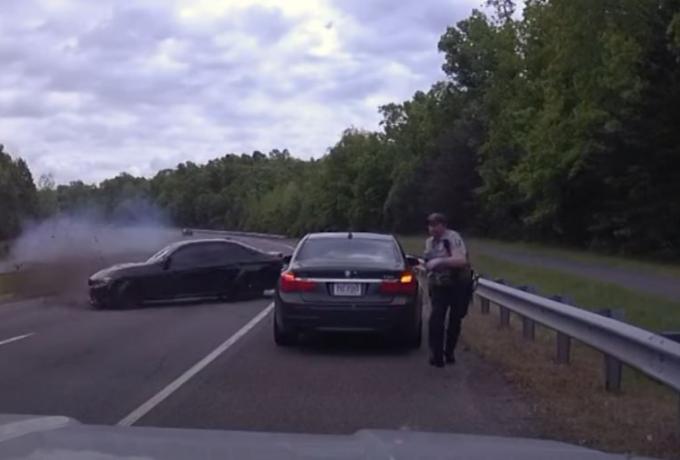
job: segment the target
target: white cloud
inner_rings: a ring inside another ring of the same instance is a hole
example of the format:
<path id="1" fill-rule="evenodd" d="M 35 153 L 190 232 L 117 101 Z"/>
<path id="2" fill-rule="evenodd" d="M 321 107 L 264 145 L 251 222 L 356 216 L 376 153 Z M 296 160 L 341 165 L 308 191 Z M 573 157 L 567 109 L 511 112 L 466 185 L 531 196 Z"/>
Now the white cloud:
<path id="1" fill-rule="evenodd" d="M 334 143 L 344 128 L 354 126 L 376 129 L 379 119 L 377 105 L 405 99 L 442 77 L 436 43 L 446 26 L 466 17 L 479 0 L 423 0 L 399 2 L 388 0 L 293 1 L 289 0 L 142 0 L 131 2 L 108 0 L 4 0 L 0 22 L 0 142 L 25 158 L 37 176 L 51 171 L 60 182 L 77 179 L 100 180 L 124 171 L 148 175 L 182 161 L 202 162 L 225 153 L 288 148 L 296 157 L 319 157 Z"/>

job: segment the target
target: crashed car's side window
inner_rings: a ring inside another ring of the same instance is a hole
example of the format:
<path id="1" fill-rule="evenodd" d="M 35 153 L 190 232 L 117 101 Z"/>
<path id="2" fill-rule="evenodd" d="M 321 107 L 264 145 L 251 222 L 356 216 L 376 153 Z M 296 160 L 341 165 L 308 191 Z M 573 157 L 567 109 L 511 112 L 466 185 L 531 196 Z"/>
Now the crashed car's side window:
<path id="1" fill-rule="evenodd" d="M 190 245 L 182 248 L 172 255 L 172 265 L 176 268 L 203 267 L 208 266 L 251 261 L 257 259 L 257 253 L 234 243 L 205 243 Z"/>
<path id="2" fill-rule="evenodd" d="M 172 255 L 172 266 L 175 268 L 186 268 L 196 266 L 200 264 L 205 253 L 204 248 L 198 245 L 193 245 L 181 248 Z"/>
<path id="3" fill-rule="evenodd" d="M 224 260 L 231 261 L 248 261 L 252 260 L 256 258 L 256 253 L 245 248 L 237 244 L 227 243 L 223 244 L 220 252 Z"/>

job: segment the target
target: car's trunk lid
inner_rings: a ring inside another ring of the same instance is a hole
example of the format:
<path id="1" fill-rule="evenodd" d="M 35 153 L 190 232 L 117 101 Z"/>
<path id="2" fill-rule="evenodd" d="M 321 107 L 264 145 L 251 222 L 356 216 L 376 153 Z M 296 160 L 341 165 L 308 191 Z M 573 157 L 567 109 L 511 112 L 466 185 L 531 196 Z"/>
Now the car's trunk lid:
<path id="1" fill-rule="evenodd" d="M 308 265 L 300 264 L 293 269 L 295 275 L 300 278 L 316 281 L 317 285 L 313 291 L 306 292 L 301 295 L 303 301 L 320 305 L 331 304 L 356 304 L 391 303 L 394 296 L 381 293 L 380 286 L 383 281 L 398 279 L 404 271 L 404 267 L 399 264 L 395 264 L 391 267 L 363 265 L 359 266 Z"/>

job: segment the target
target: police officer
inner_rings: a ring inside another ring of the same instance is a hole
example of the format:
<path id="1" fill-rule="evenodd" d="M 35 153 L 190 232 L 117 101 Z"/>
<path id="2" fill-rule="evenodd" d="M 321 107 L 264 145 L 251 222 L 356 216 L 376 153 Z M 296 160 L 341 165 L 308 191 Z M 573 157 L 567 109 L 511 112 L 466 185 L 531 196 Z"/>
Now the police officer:
<path id="1" fill-rule="evenodd" d="M 447 228 L 447 219 L 442 213 L 432 213 L 427 220 L 429 237 L 426 242 L 424 257 L 426 261 L 431 309 L 429 325 L 430 364 L 436 367 L 444 367 L 445 361 L 451 364 L 455 363 L 454 351 L 460 332 L 462 319 L 466 314 L 472 291 L 472 272 L 469 264 L 467 251 L 464 242 L 458 233 Z M 448 327 L 445 327 L 447 311 L 448 315 Z"/>

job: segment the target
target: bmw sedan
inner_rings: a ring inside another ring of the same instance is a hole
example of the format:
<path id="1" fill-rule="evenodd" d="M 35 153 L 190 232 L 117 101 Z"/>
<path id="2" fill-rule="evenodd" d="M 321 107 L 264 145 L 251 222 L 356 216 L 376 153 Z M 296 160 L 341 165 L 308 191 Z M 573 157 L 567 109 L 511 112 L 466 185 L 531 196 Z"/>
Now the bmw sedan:
<path id="1" fill-rule="evenodd" d="M 117 265 L 100 271 L 91 276 L 88 280 L 91 304 L 96 307 L 124 308 L 134 306 L 147 301 L 211 297 L 233 297 L 243 295 L 261 294 L 265 290 L 274 288 L 282 269 L 283 261 L 281 254 L 266 253 L 236 241 L 223 239 L 206 239 L 185 241 L 174 243 L 164 248 L 144 262 Z"/>
<path id="2" fill-rule="evenodd" d="M 384 334 L 416 349 L 421 344 L 422 318 L 422 299 L 416 276 L 412 270 L 418 263 L 418 259 L 406 256 L 396 239 L 390 235 L 370 233 L 317 233 L 307 235 L 299 243 L 279 279 L 275 294 L 274 340 L 279 346 L 293 345 L 301 332 L 318 331 L 375 332 Z"/>

